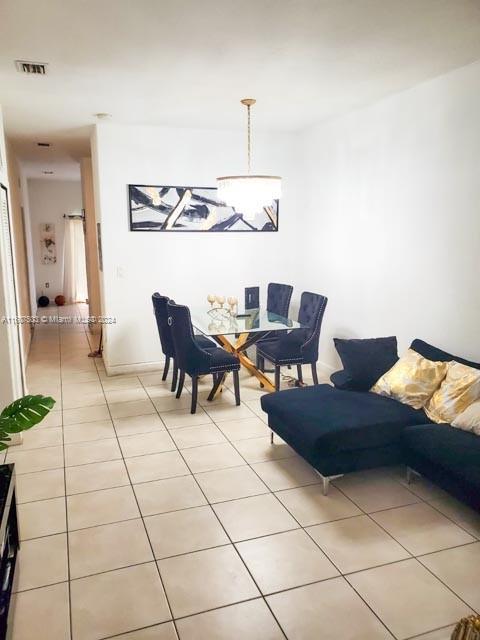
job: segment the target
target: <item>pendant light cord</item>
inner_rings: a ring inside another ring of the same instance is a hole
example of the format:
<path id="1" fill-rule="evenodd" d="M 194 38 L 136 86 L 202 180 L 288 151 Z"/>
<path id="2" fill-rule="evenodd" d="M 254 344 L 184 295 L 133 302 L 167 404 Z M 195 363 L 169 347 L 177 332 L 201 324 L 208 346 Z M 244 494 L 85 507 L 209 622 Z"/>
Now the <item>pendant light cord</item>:
<path id="1" fill-rule="evenodd" d="M 256 102 L 256 100 L 252 98 L 245 98 L 241 100 L 242 104 L 247 107 L 247 174 L 249 175 L 251 172 L 251 157 L 252 153 L 251 134 L 251 108 Z"/>

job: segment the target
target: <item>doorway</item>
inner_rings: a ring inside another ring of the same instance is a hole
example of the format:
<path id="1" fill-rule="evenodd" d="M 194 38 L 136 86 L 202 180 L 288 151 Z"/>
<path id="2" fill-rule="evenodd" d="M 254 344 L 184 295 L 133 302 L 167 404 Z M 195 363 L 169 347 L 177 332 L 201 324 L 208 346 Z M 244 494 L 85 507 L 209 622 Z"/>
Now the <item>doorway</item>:
<path id="1" fill-rule="evenodd" d="M 64 266 L 63 288 L 65 300 L 67 304 L 85 303 L 88 299 L 88 293 L 85 244 L 84 221 L 83 215 L 79 214 L 70 214 L 65 216 Z"/>

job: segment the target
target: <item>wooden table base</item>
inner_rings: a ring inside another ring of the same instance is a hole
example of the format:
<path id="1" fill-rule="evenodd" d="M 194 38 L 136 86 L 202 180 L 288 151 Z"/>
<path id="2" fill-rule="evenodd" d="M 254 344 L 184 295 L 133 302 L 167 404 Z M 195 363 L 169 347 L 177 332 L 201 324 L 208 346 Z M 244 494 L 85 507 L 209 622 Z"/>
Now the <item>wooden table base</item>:
<path id="1" fill-rule="evenodd" d="M 234 344 L 230 341 L 227 336 L 220 335 L 216 336 L 216 340 L 228 351 L 238 357 L 241 364 L 251 375 L 256 377 L 263 386 L 265 390 L 271 392 L 275 391 L 275 387 L 273 383 L 263 372 L 259 370 L 246 354 L 245 349 L 245 345 L 247 342 L 250 335 L 249 333 L 244 333 L 239 335 Z M 220 389 L 222 385 L 218 388 Z"/>

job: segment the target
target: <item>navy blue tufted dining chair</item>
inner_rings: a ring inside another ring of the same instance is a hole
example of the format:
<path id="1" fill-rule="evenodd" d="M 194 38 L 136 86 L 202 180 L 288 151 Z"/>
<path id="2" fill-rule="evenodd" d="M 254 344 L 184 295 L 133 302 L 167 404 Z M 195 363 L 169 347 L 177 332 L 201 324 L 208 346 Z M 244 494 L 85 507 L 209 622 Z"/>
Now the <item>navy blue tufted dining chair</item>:
<path id="1" fill-rule="evenodd" d="M 171 359 L 173 362 L 173 373 L 171 389 L 172 393 L 176 389 L 178 377 L 178 366 L 176 361 L 174 343 L 171 333 L 171 329 L 168 323 L 168 315 L 167 304 L 169 301 L 173 302 L 170 298 L 155 291 L 152 296 L 152 300 L 162 351 L 165 357 L 165 363 L 162 378 L 165 381 L 168 375 Z M 206 349 L 215 348 L 216 346 L 213 342 L 204 336 L 195 336 L 196 343 L 201 347 Z"/>
<path id="2" fill-rule="evenodd" d="M 302 364 L 311 364 L 313 382 L 318 385 L 318 376 L 316 366 L 318 355 L 319 339 L 323 317 L 328 299 L 324 296 L 309 292 L 302 292 L 298 322 L 305 328 L 294 330 L 288 333 L 284 333 L 276 340 L 257 343 L 257 356 L 259 360 L 260 369 L 264 370 L 264 359 L 274 364 L 275 370 L 275 387 L 277 392 L 280 388 L 280 366 L 297 365 L 298 379 L 302 383 Z"/>
<path id="3" fill-rule="evenodd" d="M 189 308 L 169 301 L 167 305 L 168 313 L 168 323 L 170 327 L 174 345 L 176 362 L 180 373 L 176 398 L 181 396 L 186 373 L 192 378 L 192 391 L 191 414 L 196 413 L 198 390 L 198 380 L 200 375 L 213 374 L 214 386 L 208 400 L 213 399 L 213 393 L 225 373 L 233 372 L 234 386 L 236 405 L 240 405 L 239 371 L 240 365 L 238 358 L 220 347 L 205 349 L 198 345 L 194 335 Z"/>
<path id="4" fill-rule="evenodd" d="M 282 317 L 287 318 L 291 299 L 293 291 L 293 286 L 279 283 L 269 283 L 267 290 L 267 311 L 274 313 Z"/>
<path id="5" fill-rule="evenodd" d="M 278 283 L 269 283 L 267 290 L 267 312 L 273 313 L 284 318 L 288 318 L 289 308 L 294 286 Z M 279 339 L 283 332 L 279 332 L 271 331 L 265 339 L 259 340 L 257 343 L 257 368 L 261 370 L 261 359 L 259 355 L 259 349 L 262 343 L 264 344 L 267 341 L 274 341 Z"/>

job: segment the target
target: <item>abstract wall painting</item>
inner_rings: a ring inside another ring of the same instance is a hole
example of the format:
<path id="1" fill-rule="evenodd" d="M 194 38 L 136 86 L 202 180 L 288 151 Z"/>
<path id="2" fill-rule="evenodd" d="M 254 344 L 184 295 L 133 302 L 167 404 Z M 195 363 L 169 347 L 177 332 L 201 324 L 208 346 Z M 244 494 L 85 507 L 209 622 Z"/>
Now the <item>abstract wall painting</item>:
<path id="1" fill-rule="evenodd" d="M 233 208 L 218 200 L 216 188 L 167 186 L 128 185 L 130 231 L 167 231 L 231 232 L 272 232 L 278 230 L 279 202 L 275 200 L 256 215 L 254 219 L 247 219 Z"/>
<path id="2" fill-rule="evenodd" d="M 40 228 L 41 261 L 43 265 L 56 264 L 57 260 L 56 242 L 55 233 L 55 225 L 51 223 L 41 223 Z"/>

